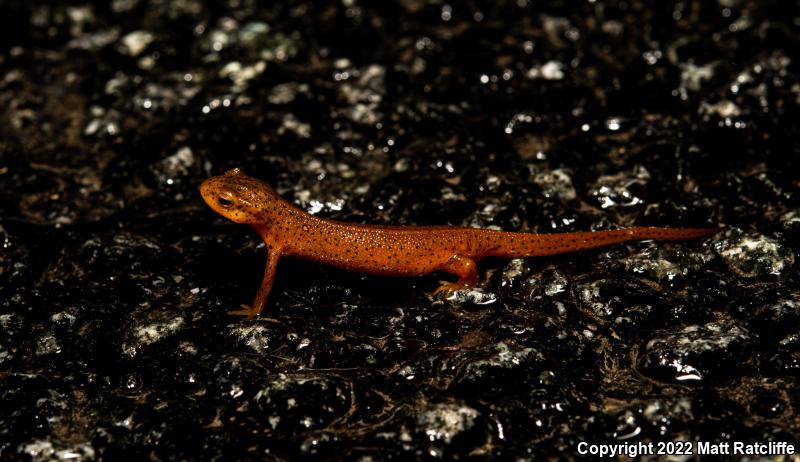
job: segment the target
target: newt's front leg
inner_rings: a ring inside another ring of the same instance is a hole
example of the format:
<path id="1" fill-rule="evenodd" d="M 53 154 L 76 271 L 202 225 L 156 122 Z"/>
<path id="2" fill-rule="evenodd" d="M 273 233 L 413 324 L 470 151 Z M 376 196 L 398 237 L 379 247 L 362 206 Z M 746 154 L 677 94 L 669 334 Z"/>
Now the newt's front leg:
<path id="1" fill-rule="evenodd" d="M 242 310 L 234 310 L 228 311 L 228 315 L 247 316 L 249 320 L 254 318 L 262 311 L 266 304 L 276 273 L 278 261 L 281 255 L 281 250 L 276 246 L 267 246 L 268 252 L 266 267 L 262 281 L 253 303 L 252 306 L 242 305 Z"/>

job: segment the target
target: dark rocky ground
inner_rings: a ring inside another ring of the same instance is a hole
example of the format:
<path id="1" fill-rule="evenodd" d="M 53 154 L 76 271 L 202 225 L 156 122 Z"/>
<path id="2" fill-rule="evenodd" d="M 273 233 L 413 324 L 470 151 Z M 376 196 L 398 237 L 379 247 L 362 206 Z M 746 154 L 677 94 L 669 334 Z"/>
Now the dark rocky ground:
<path id="1" fill-rule="evenodd" d="M 280 460 L 300 456 L 349 460 L 577 457 L 578 442 L 700 441 L 799 442 L 800 282 L 797 271 L 800 230 L 800 66 L 800 6 L 794 1 L 588 2 L 331 2 L 179 1 L 113 0 L 108 3 L 2 1 L 0 11 L 0 460 Z M 295 259 L 283 259 L 267 314 L 256 322 L 229 317 L 225 311 L 251 301 L 263 269 L 264 249 L 251 229 L 224 221 L 203 204 L 196 189 L 203 179 L 236 166 L 268 182 L 284 197 L 318 216 L 361 222 L 409 225 L 452 224 L 541 232 L 605 229 L 631 225 L 724 226 L 726 231 L 709 240 L 673 243 L 635 243 L 554 258 L 483 261 L 480 288 L 447 302 L 428 297 L 443 274 L 408 280 L 362 276 Z"/>

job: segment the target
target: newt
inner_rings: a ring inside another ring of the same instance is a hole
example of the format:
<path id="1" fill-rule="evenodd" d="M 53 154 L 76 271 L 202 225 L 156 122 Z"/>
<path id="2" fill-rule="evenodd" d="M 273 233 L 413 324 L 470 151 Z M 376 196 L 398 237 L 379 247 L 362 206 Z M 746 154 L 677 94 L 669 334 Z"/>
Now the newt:
<path id="1" fill-rule="evenodd" d="M 443 282 L 433 294 L 446 296 L 459 289 L 476 286 L 479 278 L 476 262 L 485 257 L 506 257 L 510 258 L 548 256 L 596 248 L 629 241 L 650 240 L 666 241 L 692 239 L 710 236 L 718 232 L 719 228 L 676 228 L 636 227 L 601 231 L 536 234 L 451 226 L 393 226 L 345 223 L 313 216 L 283 199 L 266 183 L 246 175 L 238 168 L 205 180 L 199 188 L 203 199 L 212 209 L 231 221 L 250 225 L 263 238 L 268 254 L 264 275 L 252 306 L 242 305 L 242 309 L 228 312 L 233 315 L 242 315 L 252 319 L 264 309 L 274 280 L 279 259 L 284 256 L 301 257 L 348 270 L 385 276 L 419 276 L 440 270 L 456 276 L 455 282 Z"/>

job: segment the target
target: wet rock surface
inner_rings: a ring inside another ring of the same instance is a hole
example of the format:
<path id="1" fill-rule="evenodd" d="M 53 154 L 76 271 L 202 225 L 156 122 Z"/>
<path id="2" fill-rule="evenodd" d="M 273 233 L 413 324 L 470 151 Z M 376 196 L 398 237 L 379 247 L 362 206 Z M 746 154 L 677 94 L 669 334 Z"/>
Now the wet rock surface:
<path id="1" fill-rule="evenodd" d="M 358 460 L 576 457 L 578 442 L 699 441 L 798 441 L 797 382 L 800 372 L 800 282 L 797 269 L 800 214 L 800 71 L 797 60 L 799 11 L 791 2 L 526 2 L 269 2 L 200 1 L 12 2 L 0 2 L 0 460 L 279 460 L 297 457 Z M 202 179 L 235 167 L 270 183 L 280 195 L 317 216 L 357 222 L 406 225 L 453 224 L 529 232 L 558 232 L 642 225 L 728 228 L 713 238 L 694 242 L 630 243 L 596 251 L 539 259 L 487 259 L 481 263 L 481 286 L 445 300 L 427 296 L 446 275 L 393 279 L 349 273 L 306 261 L 282 259 L 267 312 L 252 322 L 224 314 L 252 300 L 263 270 L 264 248 L 252 230 L 222 220 L 203 204 L 197 189 Z"/>

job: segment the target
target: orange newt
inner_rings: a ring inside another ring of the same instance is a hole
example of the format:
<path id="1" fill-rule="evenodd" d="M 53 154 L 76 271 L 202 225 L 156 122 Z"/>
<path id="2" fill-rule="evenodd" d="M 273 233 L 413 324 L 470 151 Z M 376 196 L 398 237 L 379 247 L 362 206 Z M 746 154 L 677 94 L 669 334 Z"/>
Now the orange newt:
<path id="1" fill-rule="evenodd" d="M 715 228 L 676 229 L 649 227 L 637 227 L 605 231 L 544 234 L 508 232 L 474 228 L 447 226 L 418 227 L 353 224 L 324 219 L 309 214 L 278 196 L 267 184 L 244 174 L 238 168 L 205 180 L 200 188 L 203 199 L 214 211 L 235 222 L 248 224 L 259 233 L 267 247 L 268 255 L 264 276 L 252 306 L 228 312 L 234 315 L 244 315 L 251 319 L 261 312 L 267 302 L 280 256 L 297 256 L 344 269 L 379 275 L 400 276 L 418 276 L 437 271 L 443 271 L 457 276 L 457 282 L 443 282 L 434 294 L 449 294 L 458 289 L 475 286 L 478 282 L 477 259 L 493 256 L 516 258 L 554 255 L 595 248 L 628 241 L 647 240 L 681 240 L 711 236 L 719 231 Z"/>

